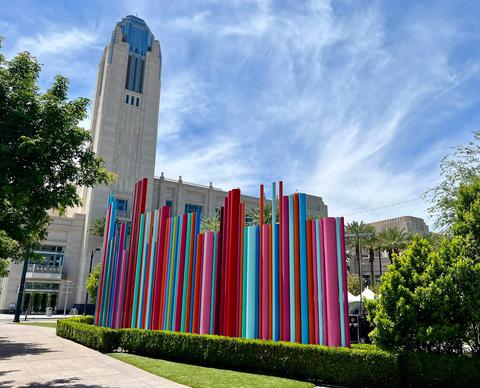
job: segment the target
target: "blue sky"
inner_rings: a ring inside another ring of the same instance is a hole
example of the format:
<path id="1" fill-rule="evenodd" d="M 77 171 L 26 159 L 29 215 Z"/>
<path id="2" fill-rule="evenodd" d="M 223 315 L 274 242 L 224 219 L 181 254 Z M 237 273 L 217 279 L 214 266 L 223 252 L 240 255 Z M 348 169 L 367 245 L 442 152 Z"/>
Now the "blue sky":
<path id="1" fill-rule="evenodd" d="M 480 1 L 286 1 L 248 0 L 172 1 L 4 1 L 0 15 L 0 32 L 5 37 L 3 51 L 9 56 L 24 49 L 36 55 L 44 66 L 40 82 L 45 89 L 57 73 L 67 76 L 71 84 L 71 95 L 92 97 L 98 61 L 116 22 L 128 14 L 136 14 L 147 22 L 162 47 L 163 63 L 156 173 L 165 172 L 166 176 L 204 184 L 213 181 L 214 185 L 225 189 L 240 187 L 244 193 L 256 194 L 258 183 L 284 179 L 287 192 L 302 191 L 323 196 L 331 215 L 345 215 L 404 201 L 413 200 L 399 205 L 353 215 L 347 219 L 373 220 L 404 215 L 426 217 L 426 203 L 418 197 L 439 180 L 439 162 L 449 147 L 469 141 L 472 131 L 480 129 L 480 46 Z"/>

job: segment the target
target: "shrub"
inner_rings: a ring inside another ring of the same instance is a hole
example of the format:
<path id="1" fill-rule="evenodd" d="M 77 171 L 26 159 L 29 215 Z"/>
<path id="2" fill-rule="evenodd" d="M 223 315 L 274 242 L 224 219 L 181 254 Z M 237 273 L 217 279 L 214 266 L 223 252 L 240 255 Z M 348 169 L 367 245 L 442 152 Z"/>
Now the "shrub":
<path id="1" fill-rule="evenodd" d="M 470 246 L 467 239 L 459 237 L 444 241 L 438 251 L 433 251 L 428 241 L 417 236 L 403 255 L 395 257 L 393 263 L 383 276 L 378 299 L 367 304 L 371 321 L 375 327 L 371 334 L 375 344 L 387 350 L 439 352 L 456 354 L 464 352 L 464 344 L 468 344 L 473 352 L 480 356 L 480 338 L 479 334 L 480 320 L 480 264 L 470 258 Z"/>
<path id="2" fill-rule="evenodd" d="M 360 350 L 288 343 L 194 334 L 136 329 L 121 329 L 120 345 L 124 350 L 135 354 L 203 365 L 310 380 L 316 382 L 331 383 L 350 386 L 391 386 L 396 384 L 399 378 L 396 355 L 375 349 L 360 349 Z"/>
<path id="3" fill-rule="evenodd" d="M 101 269 L 101 265 L 100 263 L 95 266 L 93 270 L 88 277 L 86 283 L 86 287 L 87 291 L 90 296 L 91 300 L 91 303 L 95 304 L 97 295 L 97 292 L 99 280 Z"/>
<path id="4" fill-rule="evenodd" d="M 109 352 L 119 347 L 133 354 L 207 366 L 266 374 L 311 381 L 315 383 L 333 384 L 354 387 L 393 387 L 397 386 L 420 387 L 472 387 L 477 386 L 480 367 L 480 358 L 470 355 L 459 355 L 416 352 L 391 353 L 380 350 L 372 345 L 354 345 L 350 348 L 336 348 L 323 346 L 236 338 L 165 331 L 156 331 L 137 329 L 109 329 L 91 325 L 93 317 L 77 317 L 58 321 L 57 335 L 70 339 L 94 349 Z"/>
<path id="5" fill-rule="evenodd" d="M 85 316 L 59 320 L 57 323 L 56 334 L 61 337 L 68 339 L 86 346 L 90 348 L 104 352 L 110 352 L 118 348 L 120 333 L 118 330 L 101 327 L 92 325 L 94 319 L 90 316 Z"/>
<path id="6" fill-rule="evenodd" d="M 402 373 L 402 385 L 410 387 L 478 387 L 479 376 L 480 372 L 480 358 L 469 355 L 463 355 L 441 354 L 418 352 L 412 352 L 403 354 L 399 357 L 399 362 Z"/>
<path id="7" fill-rule="evenodd" d="M 91 325 L 94 321 L 94 317 L 89 315 L 79 315 L 81 316 L 77 316 L 66 319 L 59 319 L 57 322 L 57 326 L 60 321 L 66 321 L 83 323 Z"/>

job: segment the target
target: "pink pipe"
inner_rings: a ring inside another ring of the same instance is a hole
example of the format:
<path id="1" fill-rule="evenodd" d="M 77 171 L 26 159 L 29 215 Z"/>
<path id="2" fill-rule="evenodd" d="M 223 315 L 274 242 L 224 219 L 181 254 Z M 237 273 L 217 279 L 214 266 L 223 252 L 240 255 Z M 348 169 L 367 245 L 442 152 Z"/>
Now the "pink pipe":
<path id="1" fill-rule="evenodd" d="M 342 274 L 344 294 L 344 303 L 345 325 L 345 332 L 346 346 L 350 348 L 350 337 L 349 318 L 348 303 L 347 280 L 346 252 L 345 247 L 345 232 L 344 219 L 342 216 L 340 219 L 340 238 L 341 242 L 342 262 Z"/>
<path id="2" fill-rule="evenodd" d="M 319 302 L 322 303 L 323 319 L 323 331 L 324 345 L 328 345 L 328 327 L 327 322 L 328 314 L 327 310 L 326 289 L 326 283 L 325 278 L 326 280 L 325 263 L 325 241 L 323 233 L 325 228 L 324 225 L 324 219 L 321 219 L 320 225 L 320 232 L 319 234 L 320 238 L 319 245 L 320 243 L 321 261 L 322 283 L 322 301 Z"/>
<path id="3" fill-rule="evenodd" d="M 327 345 L 332 346 L 341 346 L 340 323 L 340 309 L 339 305 L 338 276 L 336 250 L 336 222 L 335 218 L 329 217 L 324 219 L 324 230 L 325 260 L 325 270 L 326 276 L 325 280 L 326 286 L 327 316 L 327 325 L 328 329 L 327 338 Z"/>
<path id="4" fill-rule="evenodd" d="M 265 340 L 268 339 L 269 325 L 270 327 L 269 316 L 268 311 L 270 307 L 268 303 L 268 279 L 269 275 L 268 270 L 268 265 L 269 253 L 268 255 L 269 243 L 268 245 L 269 230 L 268 223 L 261 226 L 263 227 L 262 234 L 262 254 L 261 258 L 262 272 L 262 288 L 261 292 L 262 302 L 262 327 L 261 338 Z"/>
<path id="5" fill-rule="evenodd" d="M 114 328 L 118 328 L 121 327 L 122 309 L 124 297 L 125 281 L 126 254 L 127 250 L 123 248 L 120 254 L 120 269 L 119 267 L 120 273 L 119 282 L 118 286 L 119 290 L 117 301 L 116 311 L 116 315 Z"/>
<path id="6" fill-rule="evenodd" d="M 203 263 L 202 288 L 200 312 L 200 334 L 208 334 L 210 326 L 210 311 L 211 303 L 212 281 L 213 248 L 214 238 L 214 232 L 207 232 L 205 236 L 204 259 Z"/>
<path id="7" fill-rule="evenodd" d="M 281 238 L 282 248 L 282 330 L 281 339 L 284 341 L 290 341 L 290 292 L 289 269 L 289 201 L 288 196 L 281 197 L 282 205 L 282 234 Z"/>
<path id="8" fill-rule="evenodd" d="M 319 344 L 319 332 L 318 309 L 318 290 L 317 267 L 317 253 L 316 226 L 316 222 L 312 222 L 312 244 L 313 262 L 314 296 L 314 325 L 315 329 L 314 340 L 315 344 Z"/>

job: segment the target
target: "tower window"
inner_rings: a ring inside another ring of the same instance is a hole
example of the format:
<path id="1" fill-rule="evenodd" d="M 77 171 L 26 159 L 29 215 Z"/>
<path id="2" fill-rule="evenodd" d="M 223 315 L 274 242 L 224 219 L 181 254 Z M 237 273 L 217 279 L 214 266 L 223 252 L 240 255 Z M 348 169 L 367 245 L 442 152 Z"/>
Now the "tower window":
<path id="1" fill-rule="evenodd" d="M 136 105 L 138 108 L 139 104 L 139 99 L 137 96 L 136 101 Z"/>
<path id="2" fill-rule="evenodd" d="M 132 95 L 131 101 L 131 105 L 134 105 L 135 96 L 134 98 Z"/>
<path id="3" fill-rule="evenodd" d="M 129 95 L 126 95 L 125 103 L 126 102 L 128 105 L 129 101 Z"/>
<path id="4" fill-rule="evenodd" d="M 143 93 L 143 85 L 145 66 L 145 57 L 137 53 L 130 53 L 127 65 L 127 70 L 125 86 L 126 89 L 139 93 Z"/>

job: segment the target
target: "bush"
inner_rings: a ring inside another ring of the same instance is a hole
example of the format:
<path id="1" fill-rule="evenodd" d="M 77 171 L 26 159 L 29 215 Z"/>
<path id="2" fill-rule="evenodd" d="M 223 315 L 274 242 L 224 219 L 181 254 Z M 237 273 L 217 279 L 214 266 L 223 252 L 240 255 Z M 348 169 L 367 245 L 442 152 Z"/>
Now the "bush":
<path id="1" fill-rule="evenodd" d="M 66 319 L 60 319 L 57 321 L 57 325 L 58 325 L 60 321 L 67 321 L 74 322 L 83 323 L 87 324 L 92 325 L 94 321 L 94 317 L 89 315 L 80 315 L 82 316 L 77 316 Z"/>
<path id="2" fill-rule="evenodd" d="M 467 239 L 459 237 L 444 241 L 438 251 L 434 251 L 427 240 L 416 237 L 403 255 L 395 257 L 393 263 L 383 276 L 378 299 L 367 304 L 369 318 L 375 327 L 371 334 L 374 343 L 384 349 L 399 351 L 420 351 L 459 354 L 465 351 L 464 344 L 468 344 L 472 352 L 480 356 L 480 338 L 479 334 L 480 322 L 480 264 L 470 258 L 470 246 Z"/>
<path id="3" fill-rule="evenodd" d="M 121 329 L 120 345 L 124 350 L 135 354 L 209 366 L 268 374 L 313 381 L 351 386 L 389 386 L 396 385 L 399 379 L 396 355 L 375 349 L 350 349 L 257 340 L 173 332 L 136 329 Z"/>
<path id="4" fill-rule="evenodd" d="M 323 346 L 236 338 L 173 332 L 136 329 L 109 329 L 91 325 L 93 317 L 77 317 L 58 321 L 56 334 L 100 351 L 109 352 L 120 347 L 125 351 L 139 355 L 220 368 L 273 375 L 311 381 L 315 383 L 333 384 L 354 387 L 393 387 L 397 386 L 420 387 L 470 387 L 477 386 L 480 367 L 480 358 L 469 355 L 459 355 L 418 352 L 391 353 L 380 350 L 372 345 L 354 345 L 350 348 L 336 348 Z"/>
<path id="5" fill-rule="evenodd" d="M 93 321 L 93 317 L 89 316 L 83 316 L 85 317 L 80 317 L 58 320 L 57 324 L 56 333 L 59 336 L 68 339 L 86 346 L 90 348 L 104 352 L 110 352 L 118 348 L 120 336 L 120 332 L 117 330 L 92 325 Z"/>
<path id="6" fill-rule="evenodd" d="M 399 361 L 403 379 L 401 385 L 411 387 L 478 387 L 480 371 L 480 358 L 469 355 L 464 355 L 440 354 L 417 352 L 410 352 L 400 356 Z"/>

